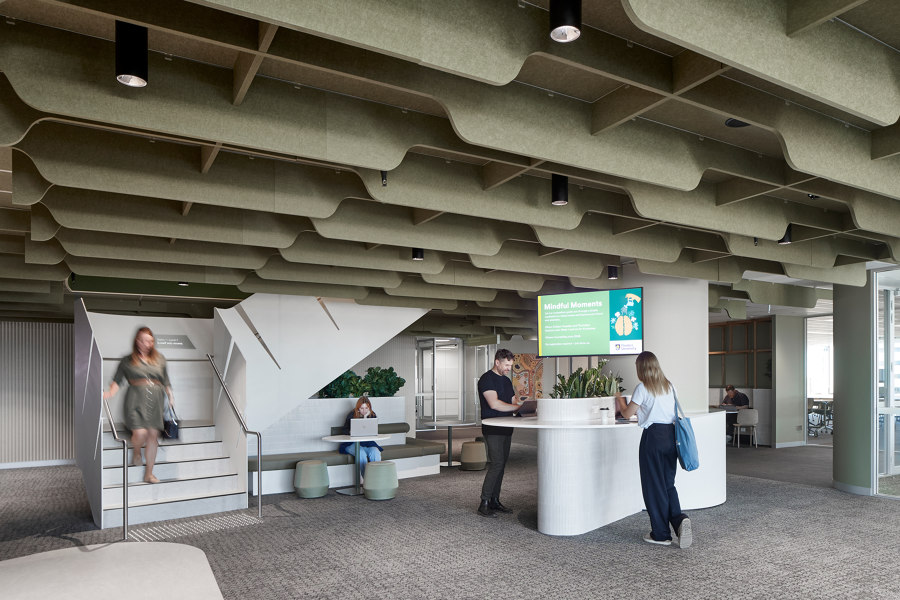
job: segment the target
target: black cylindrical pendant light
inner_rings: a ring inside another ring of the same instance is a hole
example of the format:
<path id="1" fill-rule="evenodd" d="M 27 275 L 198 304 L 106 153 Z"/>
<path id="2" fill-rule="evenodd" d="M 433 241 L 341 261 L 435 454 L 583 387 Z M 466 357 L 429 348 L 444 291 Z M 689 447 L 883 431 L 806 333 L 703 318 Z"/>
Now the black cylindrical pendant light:
<path id="1" fill-rule="evenodd" d="M 580 36 L 582 24 L 581 15 L 581 0 L 550 0 L 549 12 L 550 14 L 550 38 L 558 42 L 565 43 L 576 40 Z"/>
<path id="2" fill-rule="evenodd" d="M 551 183 L 551 204 L 555 206 L 565 206 L 568 202 L 568 178 L 569 177 L 557 174 L 552 174 Z"/>
<path id="3" fill-rule="evenodd" d="M 148 82 L 148 29 L 144 27 L 121 21 L 116 21 L 115 26 L 116 48 L 116 77 L 119 82 L 130 87 L 145 87 Z"/>
<path id="4" fill-rule="evenodd" d="M 619 277 L 619 269 L 617 265 L 608 265 L 608 280 L 617 280 Z"/>
<path id="5" fill-rule="evenodd" d="M 424 261 L 424 250 L 421 248 L 412 248 L 412 260 L 417 261 Z"/>

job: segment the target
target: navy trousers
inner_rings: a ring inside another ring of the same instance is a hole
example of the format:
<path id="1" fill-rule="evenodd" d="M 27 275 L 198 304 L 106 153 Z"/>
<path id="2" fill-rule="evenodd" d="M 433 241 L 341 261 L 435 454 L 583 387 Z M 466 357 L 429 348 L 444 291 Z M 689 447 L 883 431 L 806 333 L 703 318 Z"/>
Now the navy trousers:
<path id="1" fill-rule="evenodd" d="M 656 541 L 671 540 L 669 524 L 677 531 L 682 521 L 686 516 L 681 510 L 678 494 L 674 483 L 677 464 L 677 457 L 675 447 L 675 429 L 673 424 L 652 424 L 643 432 L 639 448 L 639 462 L 643 497 L 651 522 L 651 535 Z"/>

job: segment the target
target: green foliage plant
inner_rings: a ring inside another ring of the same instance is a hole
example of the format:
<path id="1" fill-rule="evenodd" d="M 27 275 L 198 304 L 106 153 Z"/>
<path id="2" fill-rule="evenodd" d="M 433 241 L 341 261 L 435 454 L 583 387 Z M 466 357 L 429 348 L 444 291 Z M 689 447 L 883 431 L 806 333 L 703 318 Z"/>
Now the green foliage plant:
<path id="1" fill-rule="evenodd" d="M 362 378 L 351 370 L 346 371 L 323 388 L 318 393 L 319 398 L 345 398 L 352 397 L 356 398 L 366 395 L 374 397 L 382 397 L 393 396 L 406 383 L 405 379 L 398 376 L 391 366 L 386 369 L 379 367 L 370 367 Z"/>
<path id="2" fill-rule="evenodd" d="M 585 369 L 580 367 L 567 377 L 561 374 L 556 375 L 558 380 L 554 386 L 549 397 L 553 398 L 582 398 L 612 396 L 617 392 L 625 391 L 620 385 L 624 379 L 616 373 L 602 373 L 609 361 L 601 360 L 597 367 Z"/>

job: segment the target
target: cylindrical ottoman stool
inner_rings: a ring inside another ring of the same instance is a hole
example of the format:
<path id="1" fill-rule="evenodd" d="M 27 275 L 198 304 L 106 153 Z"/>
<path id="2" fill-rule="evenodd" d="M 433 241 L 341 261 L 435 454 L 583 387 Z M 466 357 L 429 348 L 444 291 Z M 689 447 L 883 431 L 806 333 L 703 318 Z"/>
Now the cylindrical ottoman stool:
<path id="1" fill-rule="evenodd" d="M 482 470 L 486 467 L 487 459 L 486 447 L 484 441 L 467 441 L 462 444 L 461 455 L 460 459 L 461 463 L 459 468 L 462 470 Z"/>
<path id="2" fill-rule="evenodd" d="M 329 487 L 329 480 L 326 462 L 319 460 L 309 460 L 296 463 L 294 482 L 294 487 L 298 496 L 302 498 L 316 498 L 324 496 L 327 492 Z"/>
<path id="3" fill-rule="evenodd" d="M 364 487 L 364 493 L 366 498 L 372 500 L 385 500 L 394 498 L 398 487 L 398 480 L 395 462 L 390 461 L 369 462 L 365 468 Z"/>

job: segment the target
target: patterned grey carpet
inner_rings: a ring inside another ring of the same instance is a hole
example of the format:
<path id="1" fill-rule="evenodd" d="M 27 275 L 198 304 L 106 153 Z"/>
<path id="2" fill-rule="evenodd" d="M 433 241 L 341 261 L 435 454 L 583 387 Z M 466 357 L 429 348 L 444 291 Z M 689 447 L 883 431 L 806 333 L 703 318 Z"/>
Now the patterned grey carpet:
<path id="1" fill-rule="evenodd" d="M 563 538 L 546 536 L 536 531 L 536 449 L 514 442 L 502 499 L 516 511 L 492 520 L 475 515 L 483 473 L 443 469 L 440 475 L 402 480 L 397 499 L 379 502 L 329 493 L 325 498 L 302 500 L 290 495 L 266 496 L 263 523 L 217 529 L 209 526 L 210 516 L 187 520 L 196 532 L 167 539 L 205 550 L 225 599 L 232 599 L 519 598 L 898 598 L 897 558 L 900 554 L 900 504 L 896 500 L 850 496 L 829 488 L 729 474 L 727 504 L 692 513 L 695 543 L 691 549 L 651 546 L 639 539 L 649 527 L 646 515 L 638 514 L 588 534 Z M 122 530 L 98 531 L 91 523 L 79 473 L 74 466 L 0 471 L 0 560 L 76 545 L 115 541 Z"/>

